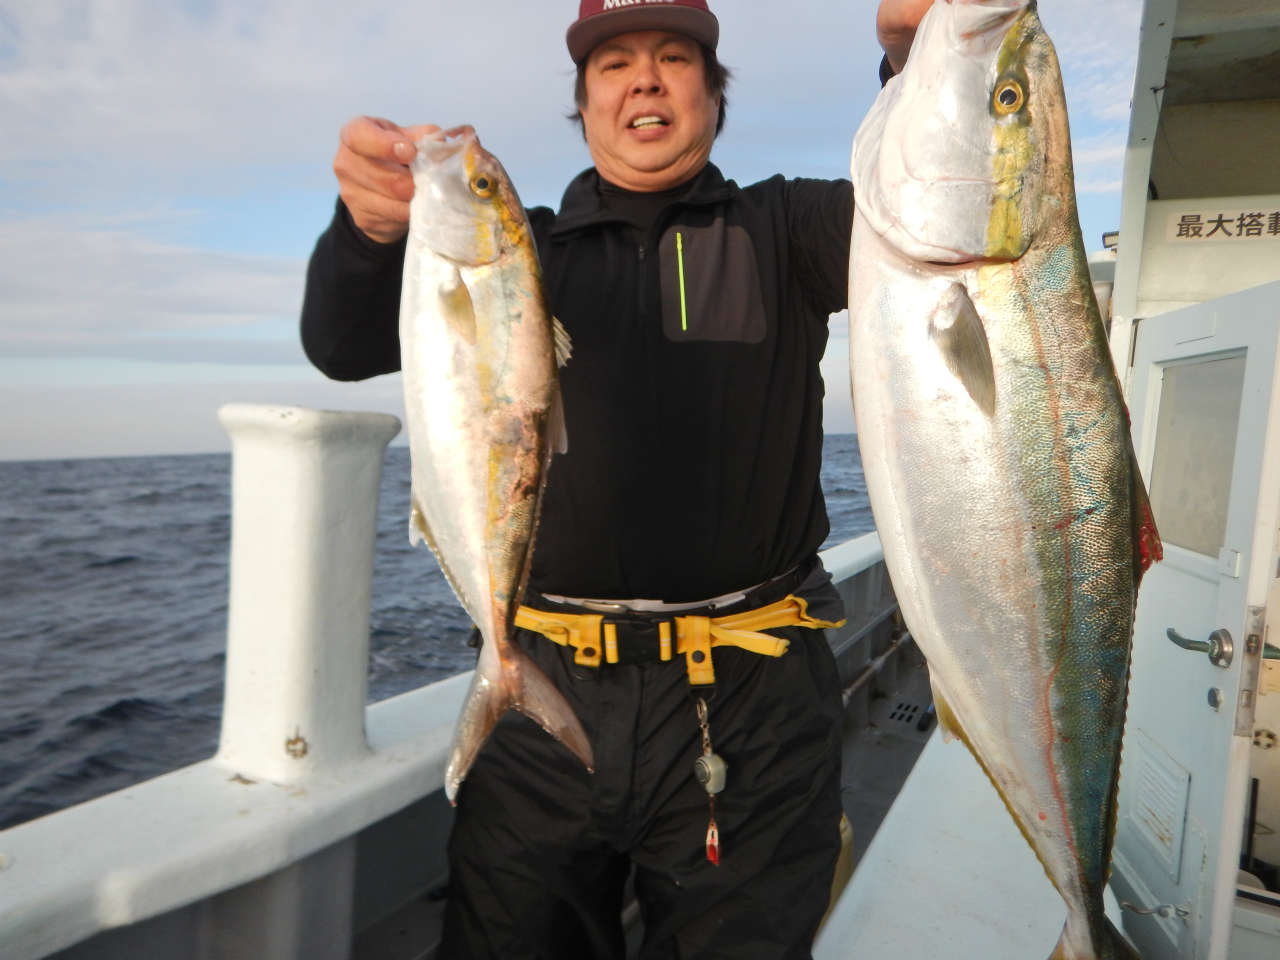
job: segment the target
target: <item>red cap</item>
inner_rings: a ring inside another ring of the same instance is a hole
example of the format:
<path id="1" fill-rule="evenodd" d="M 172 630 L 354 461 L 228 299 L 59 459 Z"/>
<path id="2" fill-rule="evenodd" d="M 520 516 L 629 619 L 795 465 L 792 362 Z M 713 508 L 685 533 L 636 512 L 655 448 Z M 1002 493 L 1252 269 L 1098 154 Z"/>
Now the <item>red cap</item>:
<path id="1" fill-rule="evenodd" d="M 661 30 L 686 35 L 715 50 L 718 44 L 719 26 L 716 17 L 709 11 L 706 0 L 580 0 L 578 18 L 568 29 L 565 39 L 574 63 L 583 63 L 596 46 L 606 39 L 626 32 L 646 30 Z"/>

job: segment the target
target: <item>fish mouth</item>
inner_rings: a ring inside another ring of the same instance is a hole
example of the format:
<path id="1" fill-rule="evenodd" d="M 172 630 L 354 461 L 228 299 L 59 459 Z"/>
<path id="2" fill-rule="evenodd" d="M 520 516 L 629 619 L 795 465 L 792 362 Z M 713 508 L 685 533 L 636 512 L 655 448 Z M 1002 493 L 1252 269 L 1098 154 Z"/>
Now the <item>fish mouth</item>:
<path id="1" fill-rule="evenodd" d="M 464 125 L 428 134 L 418 141 L 417 146 L 420 154 L 428 163 L 442 163 L 466 149 L 473 143 L 479 144 L 475 129 L 469 125 Z"/>
<path id="2" fill-rule="evenodd" d="M 919 236 L 896 217 L 890 217 L 887 230 L 882 235 L 887 239 L 895 232 L 908 243 L 891 240 L 892 245 L 903 252 L 911 259 L 935 269 L 963 271 L 984 266 L 1010 263 L 1020 258 L 1012 256 L 996 256 L 959 247 L 947 246 Z"/>

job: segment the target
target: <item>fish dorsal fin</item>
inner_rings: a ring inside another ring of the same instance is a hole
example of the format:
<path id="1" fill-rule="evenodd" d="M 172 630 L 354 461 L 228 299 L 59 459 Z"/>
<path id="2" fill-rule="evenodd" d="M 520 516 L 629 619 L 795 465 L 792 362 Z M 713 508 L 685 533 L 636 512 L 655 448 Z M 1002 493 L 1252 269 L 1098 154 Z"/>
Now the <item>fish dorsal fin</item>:
<path id="1" fill-rule="evenodd" d="M 1134 586 L 1135 593 L 1145 571 L 1153 564 L 1163 559 L 1163 545 L 1155 523 L 1147 490 L 1135 454 L 1131 448 L 1130 453 L 1131 493 L 1131 522 L 1133 542 Z"/>
<path id="2" fill-rule="evenodd" d="M 551 452 L 562 454 L 568 452 L 568 440 L 562 394 L 558 388 L 554 394 L 549 410 L 547 427 L 548 433 L 548 440 Z"/>
<path id="3" fill-rule="evenodd" d="M 556 367 L 564 367 L 572 355 L 572 343 L 570 335 L 558 319 L 553 317 L 552 322 L 552 328 L 555 351 Z"/>
<path id="4" fill-rule="evenodd" d="M 995 378 L 989 343 L 981 319 L 964 286 L 954 282 L 943 295 L 930 318 L 929 333 L 940 352 L 947 367 L 960 381 L 975 404 L 989 417 L 994 414 L 996 401 Z"/>
<path id="5" fill-rule="evenodd" d="M 476 316 L 472 298 L 459 270 L 455 266 L 446 281 L 442 282 L 438 291 L 441 312 L 451 326 L 466 343 L 474 345 L 476 341 Z"/>

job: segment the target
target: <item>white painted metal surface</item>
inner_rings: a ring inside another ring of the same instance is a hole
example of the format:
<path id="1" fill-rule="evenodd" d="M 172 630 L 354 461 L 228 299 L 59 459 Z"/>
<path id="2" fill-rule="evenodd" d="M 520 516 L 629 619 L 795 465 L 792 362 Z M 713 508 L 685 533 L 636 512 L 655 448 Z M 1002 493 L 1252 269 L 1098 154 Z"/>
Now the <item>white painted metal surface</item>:
<path id="1" fill-rule="evenodd" d="M 233 439 L 233 519 L 227 677 L 221 747 L 213 760 L 0 833 L 0 955 L 9 960 L 45 955 L 103 929 L 150 917 L 279 870 L 332 845 L 437 787 L 463 686 L 462 677 L 424 695 L 421 691 L 383 705 L 369 717 L 370 743 L 365 740 L 367 649 L 374 521 L 383 448 L 399 428 L 395 418 L 379 414 L 324 413 L 287 407 L 231 406 L 220 413 Z M 335 854 L 322 876 L 284 875 L 258 893 L 283 905 L 256 944 L 261 951 L 287 940 L 299 955 L 320 957 L 305 927 L 349 936 L 349 918 L 332 912 L 305 919 L 298 886 L 328 884 L 337 892 L 326 901 L 350 906 L 351 856 Z"/>
<path id="2" fill-rule="evenodd" d="M 441 787 L 454 723 L 471 675 L 463 674 L 370 707 L 367 716 L 370 756 L 311 779 L 305 786 L 243 780 L 236 769 L 210 760 L 0 833 L 0 849 L 9 865 L 0 875 L 0 956 L 8 960 L 34 960 L 103 930 L 149 918 L 277 871 L 330 846 Z"/>
<path id="3" fill-rule="evenodd" d="M 860 960 L 864 958 L 925 958 L 932 960 L 1019 960 L 1049 956 L 1062 930 L 1067 910 L 988 779 L 961 742 L 945 742 L 937 732 L 925 748 L 815 944 L 813 960 Z M 1118 909 L 1108 894 L 1108 913 L 1118 925 Z"/>
<path id="4" fill-rule="evenodd" d="M 1112 882 L 1120 896 L 1146 908 L 1168 905 L 1183 915 L 1125 917 L 1126 928 L 1148 960 L 1227 957 L 1257 689 L 1251 690 L 1245 644 L 1250 628 L 1249 607 L 1264 606 L 1274 572 L 1280 486 L 1280 390 L 1277 363 L 1280 284 L 1272 284 L 1166 315 L 1139 328 L 1130 399 L 1136 450 L 1151 488 L 1157 526 L 1165 508 L 1165 560 L 1146 573 L 1138 603 Z M 1230 362 L 1235 373 L 1220 389 L 1201 398 L 1208 405 L 1239 397 L 1239 423 L 1202 419 L 1194 409 L 1172 412 L 1163 404 L 1173 378 L 1204 369 Z M 1230 666 L 1214 665 L 1205 654 L 1178 649 L 1165 635 L 1170 627 L 1191 640 L 1206 640 L 1214 630 L 1227 629 L 1234 640 L 1235 654 Z M 1164 475 L 1152 468 L 1164 449 L 1177 449 L 1182 434 L 1196 437 Z M 1195 475 L 1205 465 L 1218 471 L 1216 489 L 1195 482 Z M 1213 500 L 1219 504 L 1214 523 L 1203 522 Z"/>
<path id="5" fill-rule="evenodd" d="M 1178 0 L 1146 0 L 1141 21 L 1138 58 L 1131 107 L 1130 124 L 1123 179 L 1119 258 L 1112 297 L 1112 312 L 1110 342 L 1114 366 L 1123 375 L 1128 366 L 1132 324 L 1137 317 L 1137 304 L 1140 258 L 1128 256 L 1128 251 L 1142 248 L 1146 226 L 1146 205 L 1152 158 L 1162 103 Z"/>
<path id="6" fill-rule="evenodd" d="M 227 664 L 222 725 L 217 762 L 250 779 L 291 784 L 367 755 L 364 731 L 372 561 L 383 448 L 401 428 L 397 418 L 383 414 L 321 412 L 292 407 L 227 405 L 218 414 L 232 441 L 232 516 Z"/>

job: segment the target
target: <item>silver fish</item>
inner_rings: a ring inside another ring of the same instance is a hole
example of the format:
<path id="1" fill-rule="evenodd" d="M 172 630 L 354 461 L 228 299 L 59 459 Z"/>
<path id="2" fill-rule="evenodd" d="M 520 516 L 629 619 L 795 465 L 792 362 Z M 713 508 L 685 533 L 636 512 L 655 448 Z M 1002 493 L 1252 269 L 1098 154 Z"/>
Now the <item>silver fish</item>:
<path id="1" fill-rule="evenodd" d="M 855 138 L 852 165 L 856 205 L 850 265 L 851 367 L 857 428 L 871 504 L 907 624 L 926 656 L 943 730 L 964 740 L 992 781 L 1067 906 L 1067 920 L 1052 957 L 1077 960 L 1137 956 L 1104 914 L 1103 893 L 1109 871 L 1136 593 L 1142 573 L 1162 551 L 1131 445 L 1127 416 L 1092 290 L 1076 212 L 1066 107 L 1058 62 L 1032 2 L 1025 0 L 938 0 L 923 20 L 903 74 L 888 83 Z"/>
<path id="2" fill-rule="evenodd" d="M 478 663 L 459 721 L 445 777 L 445 790 L 451 802 L 499 717 L 511 706 L 534 719 L 591 768 L 592 748 L 570 705 L 523 651 L 511 643 L 513 622 L 528 576 L 541 496 L 553 451 L 565 447 L 556 365 L 568 357 L 568 341 L 547 310 L 536 249 L 524 210 L 500 162 L 481 147 L 470 127 L 423 137 L 411 166 L 415 185 L 403 277 L 400 330 L 405 405 L 412 464 L 411 542 L 428 542 L 451 586 L 484 636 Z"/>

